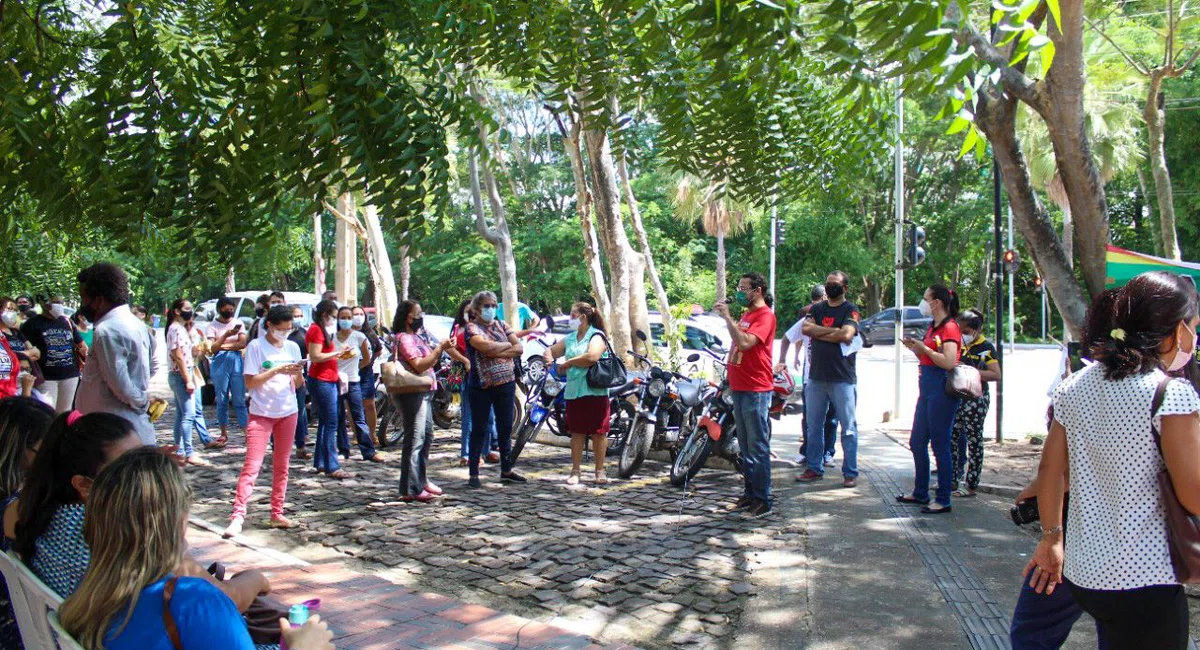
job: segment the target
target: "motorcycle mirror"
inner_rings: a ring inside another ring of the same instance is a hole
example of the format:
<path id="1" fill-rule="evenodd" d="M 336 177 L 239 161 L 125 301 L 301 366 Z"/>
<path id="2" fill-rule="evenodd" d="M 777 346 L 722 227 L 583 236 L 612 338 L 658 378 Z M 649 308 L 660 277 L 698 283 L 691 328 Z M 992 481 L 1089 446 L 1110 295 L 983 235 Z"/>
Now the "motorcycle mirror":
<path id="1" fill-rule="evenodd" d="M 640 341 L 645 342 L 648 340 L 646 333 L 641 330 L 636 331 L 636 336 Z"/>
<path id="2" fill-rule="evenodd" d="M 696 353 L 693 353 L 687 357 L 687 362 L 692 363 L 696 362 L 700 360 L 700 355 Z"/>

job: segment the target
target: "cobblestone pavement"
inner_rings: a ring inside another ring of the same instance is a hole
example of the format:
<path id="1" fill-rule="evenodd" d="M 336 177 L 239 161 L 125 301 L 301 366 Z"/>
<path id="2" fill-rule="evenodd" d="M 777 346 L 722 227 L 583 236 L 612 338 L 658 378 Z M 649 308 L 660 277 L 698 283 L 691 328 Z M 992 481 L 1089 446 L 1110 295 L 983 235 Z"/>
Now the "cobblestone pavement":
<path id="1" fill-rule="evenodd" d="M 589 480 L 574 488 L 564 484 L 570 453 L 557 447 L 530 445 L 523 456 L 520 469 L 531 480 L 525 485 L 501 485 L 497 465 L 484 468 L 484 489 L 466 489 L 467 469 L 458 467 L 458 432 L 439 431 L 430 461 L 431 477 L 446 490 L 446 496 L 428 505 L 398 501 L 399 450 L 385 452 L 389 460 L 381 465 L 353 459 L 343 466 L 359 476 L 339 483 L 312 473 L 311 463 L 292 458 L 286 514 L 303 525 L 292 531 L 265 531 L 269 494 L 269 458 L 253 495 L 245 531 L 279 548 L 320 545 L 404 585 L 524 615 L 608 642 L 624 642 L 647 647 L 731 647 L 740 615 L 756 589 L 753 574 L 759 553 L 795 542 L 796 532 L 778 515 L 753 522 L 724 509 L 740 492 L 740 479 L 728 472 L 704 470 L 685 493 L 666 482 L 667 466 L 649 460 L 638 478 L 597 486 Z M 197 494 L 193 514 L 218 525 L 226 524 L 244 451 L 237 432 L 226 451 L 206 453 L 212 468 L 188 468 Z"/>

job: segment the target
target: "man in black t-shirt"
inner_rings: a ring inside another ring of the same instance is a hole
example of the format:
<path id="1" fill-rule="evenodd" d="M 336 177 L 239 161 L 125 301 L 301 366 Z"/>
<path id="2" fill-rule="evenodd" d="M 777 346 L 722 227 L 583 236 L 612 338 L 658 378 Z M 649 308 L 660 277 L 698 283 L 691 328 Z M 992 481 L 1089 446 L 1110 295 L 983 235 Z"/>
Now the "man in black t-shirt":
<path id="1" fill-rule="evenodd" d="M 65 316 L 63 301 L 59 296 L 38 297 L 43 311 L 39 314 L 31 312 L 30 318 L 21 326 L 20 331 L 32 346 L 37 348 L 41 355 L 37 362 L 45 380 L 41 389 L 54 404 L 57 412 L 62 413 L 72 409 L 80 375 L 80 360 L 86 358 L 87 348 L 80 335 L 71 325 Z"/>
<path id="2" fill-rule="evenodd" d="M 849 277 L 844 272 L 836 271 L 826 276 L 826 301 L 813 305 L 803 325 L 803 334 L 811 338 L 809 379 L 805 387 L 805 404 L 807 419 L 807 469 L 796 478 L 801 482 L 813 482 L 823 479 L 824 441 L 822 427 L 827 410 L 832 404 L 840 424 L 843 453 L 843 487 L 855 487 L 857 477 L 856 374 L 856 352 L 849 351 L 858 333 L 859 309 L 845 297 Z"/>

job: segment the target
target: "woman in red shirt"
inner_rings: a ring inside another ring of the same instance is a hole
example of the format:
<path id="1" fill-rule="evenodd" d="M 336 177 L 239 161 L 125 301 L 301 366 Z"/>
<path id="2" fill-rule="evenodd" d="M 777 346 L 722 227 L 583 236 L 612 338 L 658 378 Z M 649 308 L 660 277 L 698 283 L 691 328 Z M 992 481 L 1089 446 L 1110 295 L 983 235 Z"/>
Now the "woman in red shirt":
<path id="1" fill-rule="evenodd" d="M 338 360 L 351 357 L 354 352 L 350 348 L 336 349 L 336 324 L 337 304 L 330 300 L 321 300 L 314 310 L 313 323 L 308 329 L 305 339 L 310 365 L 307 379 L 309 394 L 318 414 L 319 421 L 313 456 L 316 470 L 336 479 L 352 478 L 354 475 L 341 469 L 337 451 L 337 422 L 339 391 Z"/>
<path id="2" fill-rule="evenodd" d="M 915 472 L 914 489 L 911 494 L 898 496 L 897 501 L 922 505 L 921 513 L 930 514 L 942 514 L 951 512 L 950 500 L 953 475 L 951 437 L 958 399 L 948 396 L 945 387 L 948 375 L 958 362 L 962 352 L 962 336 L 955 319 L 959 311 L 959 300 L 955 293 L 943 285 L 933 285 L 926 290 L 920 307 L 922 314 L 932 317 L 933 321 L 923 340 L 905 338 L 904 345 L 918 356 L 920 369 L 919 392 L 910 440 L 910 448 L 914 458 Z M 930 504 L 929 485 L 929 447 L 933 449 L 938 475 L 936 504 Z"/>

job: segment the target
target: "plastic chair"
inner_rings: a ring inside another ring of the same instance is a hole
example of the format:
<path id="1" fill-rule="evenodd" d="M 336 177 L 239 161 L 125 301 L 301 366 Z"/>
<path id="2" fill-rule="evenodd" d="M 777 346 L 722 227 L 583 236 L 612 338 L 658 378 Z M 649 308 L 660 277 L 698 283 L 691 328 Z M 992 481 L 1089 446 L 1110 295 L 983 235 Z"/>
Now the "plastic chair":
<path id="1" fill-rule="evenodd" d="M 54 648 L 54 638 L 48 618 L 49 613 L 57 610 L 63 601 L 37 577 L 14 553 L 0 553 L 0 570 L 5 578 L 23 643 L 26 648 Z"/>
<path id="2" fill-rule="evenodd" d="M 85 650 L 63 627 L 56 613 L 52 611 L 48 615 L 48 620 L 53 634 L 59 650 Z"/>

